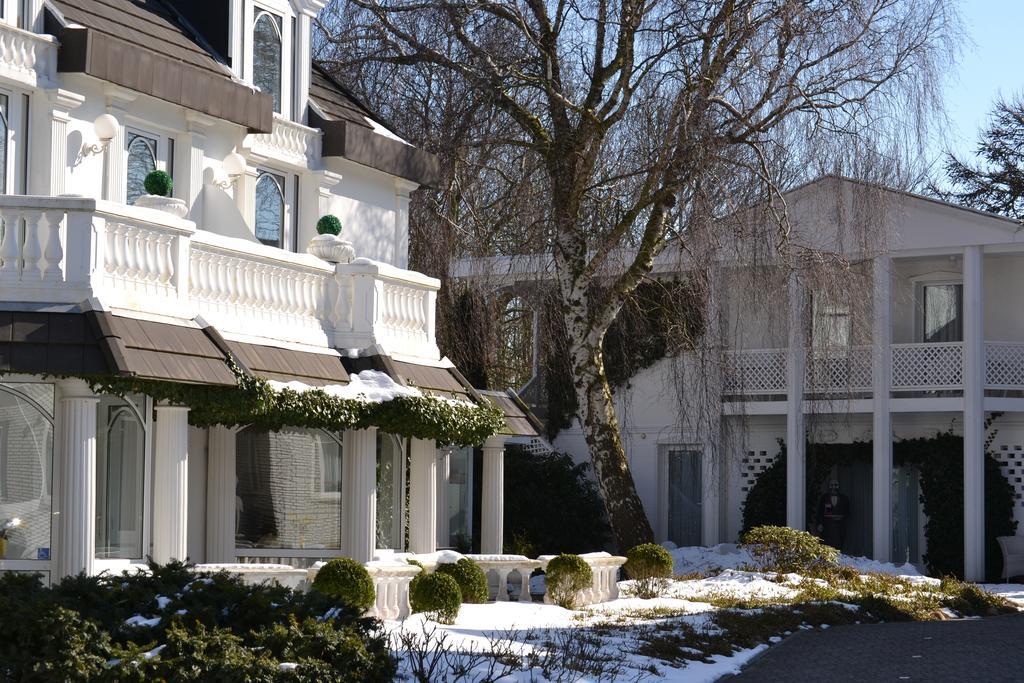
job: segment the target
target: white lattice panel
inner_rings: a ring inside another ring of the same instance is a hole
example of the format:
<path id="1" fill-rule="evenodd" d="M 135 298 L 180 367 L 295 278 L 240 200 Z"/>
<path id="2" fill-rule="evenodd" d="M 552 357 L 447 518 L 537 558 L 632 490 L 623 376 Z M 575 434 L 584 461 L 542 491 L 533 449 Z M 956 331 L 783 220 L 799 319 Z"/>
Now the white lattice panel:
<path id="1" fill-rule="evenodd" d="M 947 389 L 960 388 L 962 384 L 963 362 L 963 344 L 958 343 L 905 344 L 892 345 L 892 387 L 896 390 L 919 389 Z"/>
<path id="2" fill-rule="evenodd" d="M 786 352 L 782 350 L 756 350 L 752 351 L 732 352 L 727 358 L 724 386 L 725 392 L 735 394 L 765 394 L 786 393 Z"/>
<path id="3" fill-rule="evenodd" d="M 871 347 L 852 347 L 847 349 L 833 349 L 820 356 L 810 356 L 806 363 L 805 388 L 810 391 L 819 392 L 845 392 L 870 391 L 872 387 Z"/>
<path id="4" fill-rule="evenodd" d="M 1000 465 L 1001 471 L 1013 488 L 1014 492 L 1014 517 L 1018 520 L 1024 519 L 1024 446 L 1017 444 L 1004 444 L 997 447 L 992 453 Z"/>
<path id="5" fill-rule="evenodd" d="M 986 385 L 990 387 L 1012 389 L 1024 389 L 1024 344 L 1015 343 L 989 342 L 986 346 Z"/>
<path id="6" fill-rule="evenodd" d="M 740 483 L 742 500 L 744 500 L 760 474 L 774 463 L 776 455 L 766 450 L 746 450 L 741 460 Z"/>
<path id="7" fill-rule="evenodd" d="M 535 437 L 521 447 L 530 455 L 547 455 L 555 451 L 554 450 L 550 443 L 545 439 L 539 437 Z"/>

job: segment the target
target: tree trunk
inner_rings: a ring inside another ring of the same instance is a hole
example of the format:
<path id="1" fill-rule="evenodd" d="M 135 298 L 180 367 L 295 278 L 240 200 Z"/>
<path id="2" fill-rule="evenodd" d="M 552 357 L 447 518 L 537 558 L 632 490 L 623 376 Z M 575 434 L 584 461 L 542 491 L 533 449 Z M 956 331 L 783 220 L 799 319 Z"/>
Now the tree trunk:
<path id="1" fill-rule="evenodd" d="M 570 332 L 570 350 L 573 361 L 576 389 L 584 434 L 618 552 L 623 552 L 641 543 L 653 542 L 653 531 L 639 498 L 622 443 L 610 387 L 605 373 L 601 343 L 587 345 Z"/>

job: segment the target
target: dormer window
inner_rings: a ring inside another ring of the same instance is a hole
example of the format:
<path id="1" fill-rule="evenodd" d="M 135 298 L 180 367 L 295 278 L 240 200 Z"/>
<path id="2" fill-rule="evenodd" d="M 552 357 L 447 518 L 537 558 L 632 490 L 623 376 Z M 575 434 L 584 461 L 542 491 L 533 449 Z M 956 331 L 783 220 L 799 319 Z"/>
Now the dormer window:
<path id="1" fill-rule="evenodd" d="M 255 13 L 253 36 L 253 82 L 262 92 L 271 94 L 274 100 L 274 111 L 281 114 L 282 92 L 283 50 L 284 42 L 282 17 L 258 8 Z"/>

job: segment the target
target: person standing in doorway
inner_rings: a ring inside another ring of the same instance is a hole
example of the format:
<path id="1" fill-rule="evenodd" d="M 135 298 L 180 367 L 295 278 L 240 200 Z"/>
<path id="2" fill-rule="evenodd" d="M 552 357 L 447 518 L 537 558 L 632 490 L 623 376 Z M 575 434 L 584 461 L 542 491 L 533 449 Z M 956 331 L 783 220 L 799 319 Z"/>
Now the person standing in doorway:
<path id="1" fill-rule="evenodd" d="M 833 479 L 829 484 L 828 491 L 821 497 L 818 508 L 818 531 L 825 543 L 841 551 L 845 542 L 846 524 L 849 513 L 849 499 L 839 491 L 839 482 Z"/>

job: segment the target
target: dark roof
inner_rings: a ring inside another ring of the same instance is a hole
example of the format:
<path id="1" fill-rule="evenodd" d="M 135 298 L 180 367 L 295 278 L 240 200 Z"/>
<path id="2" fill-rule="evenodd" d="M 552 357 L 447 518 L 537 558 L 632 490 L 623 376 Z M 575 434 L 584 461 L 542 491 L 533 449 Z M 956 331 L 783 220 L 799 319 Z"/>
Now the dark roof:
<path id="1" fill-rule="evenodd" d="M 321 386 L 333 384 L 345 384 L 349 382 L 349 376 L 344 367 L 340 356 L 334 355 L 300 351 L 270 346 L 228 341 L 226 346 L 243 366 L 255 375 L 265 379 L 285 382 L 298 381 L 311 386 Z"/>
<path id="2" fill-rule="evenodd" d="M 543 427 L 536 418 L 513 392 L 488 391 L 480 390 L 479 394 L 502 411 L 505 418 L 506 428 L 504 433 L 513 436 L 537 437 L 543 431 Z"/>
<path id="3" fill-rule="evenodd" d="M 0 371 L 37 374 L 76 375 L 104 374 L 110 371 L 107 360 L 100 347 L 98 336 L 93 328 L 88 325 L 84 315 L 75 313 L 16 312 L 0 310 Z"/>
<path id="4" fill-rule="evenodd" d="M 314 63 L 312 67 L 309 96 L 330 120 L 345 121 L 372 130 L 372 125 L 365 120 L 364 116 L 376 120 L 380 117 L 375 115 L 363 105 L 343 86 L 328 75 L 321 66 Z"/>
<path id="5" fill-rule="evenodd" d="M 464 381 L 454 368 L 446 368 L 427 365 L 422 365 L 400 361 L 394 361 L 395 370 L 406 385 L 414 387 L 426 394 L 471 402 L 476 402 L 476 392 L 469 384 Z"/>
<path id="6" fill-rule="evenodd" d="M 270 132 L 272 128 L 273 98 L 233 80 L 231 71 L 198 42 L 198 38 L 163 0 L 50 0 L 54 8 L 63 16 L 64 24 L 51 15 L 46 29 L 62 41 L 58 53 L 58 72 L 81 72 L 200 112 L 246 126 L 250 132 Z"/>

